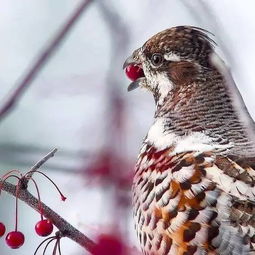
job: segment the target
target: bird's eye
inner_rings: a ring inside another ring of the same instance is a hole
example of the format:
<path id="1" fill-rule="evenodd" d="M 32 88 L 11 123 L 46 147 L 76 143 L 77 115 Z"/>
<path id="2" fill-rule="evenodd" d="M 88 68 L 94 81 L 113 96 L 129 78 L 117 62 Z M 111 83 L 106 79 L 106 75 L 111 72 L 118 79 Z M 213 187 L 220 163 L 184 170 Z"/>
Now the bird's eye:
<path id="1" fill-rule="evenodd" d="M 163 57 L 160 53 L 156 53 L 152 55 L 151 60 L 152 64 L 157 67 L 161 65 L 163 61 Z"/>

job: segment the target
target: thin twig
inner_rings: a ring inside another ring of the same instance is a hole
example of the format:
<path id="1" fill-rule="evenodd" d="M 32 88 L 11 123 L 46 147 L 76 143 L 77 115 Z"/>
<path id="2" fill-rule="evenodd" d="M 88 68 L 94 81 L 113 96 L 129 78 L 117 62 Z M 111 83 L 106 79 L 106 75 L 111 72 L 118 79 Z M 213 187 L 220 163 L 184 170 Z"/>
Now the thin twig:
<path id="1" fill-rule="evenodd" d="M 54 157 L 55 153 L 57 152 L 57 148 L 55 148 L 51 151 L 44 157 L 35 164 L 30 170 L 30 172 L 33 172 L 40 168 L 46 161 L 52 157 Z"/>
<path id="2" fill-rule="evenodd" d="M 63 235 L 64 236 L 69 238 L 84 248 L 91 253 L 92 253 L 93 249 L 94 249 L 95 243 L 65 220 L 59 215 L 46 205 L 45 204 L 41 202 L 41 206 L 39 206 L 39 200 L 34 197 L 27 189 L 20 189 L 19 193 L 18 194 L 18 198 L 27 204 L 32 208 L 39 213 L 41 213 L 40 208 L 41 207 L 43 208 L 42 212 L 44 217 L 50 220 L 59 230 Z M 2 185 L 2 190 L 3 190 L 14 196 L 16 196 L 16 186 L 7 182 L 2 182 L 0 179 L 0 185 Z"/>
<path id="3" fill-rule="evenodd" d="M 32 82 L 38 74 L 39 72 L 51 57 L 57 49 L 78 20 L 78 19 L 92 1 L 93 0 L 83 0 L 71 16 L 57 33 L 53 39 L 46 48 L 42 52 L 38 57 L 36 61 L 32 65 L 24 75 L 24 76 L 7 98 L 7 99 L 0 109 L 0 120 L 2 120 L 14 107 L 22 95 Z"/>
<path id="4" fill-rule="evenodd" d="M 35 172 L 48 160 L 52 157 L 54 157 L 55 153 L 57 152 L 57 148 L 55 148 L 51 151 L 45 156 L 34 165 L 26 175 L 26 178 L 24 179 L 22 184 L 25 185 L 27 185 L 29 181 L 29 180 L 32 176 L 34 173 Z"/>

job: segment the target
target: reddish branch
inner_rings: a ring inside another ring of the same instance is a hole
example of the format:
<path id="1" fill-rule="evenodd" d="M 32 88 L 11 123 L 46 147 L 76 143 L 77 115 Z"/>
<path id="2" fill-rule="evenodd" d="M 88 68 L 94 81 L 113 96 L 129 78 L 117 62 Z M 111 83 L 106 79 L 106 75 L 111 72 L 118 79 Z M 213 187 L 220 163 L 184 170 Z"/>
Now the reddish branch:
<path id="1" fill-rule="evenodd" d="M 49 159 L 56 153 L 57 149 L 54 149 L 45 156 L 33 166 L 26 177 L 21 179 L 23 181 L 19 185 L 20 189 L 18 193 L 18 198 L 23 201 L 27 204 L 32 208 L 42 214 L 45 218 L 50 219 L 53 224 L 58 228 L 61 233 L 61 235 L 69 238 L 84 247 L 87 251 L 92 252 L 93 248 L 95 245 L 93 241 L 91 240 L 65 220 L 59 215 L 46 205 L 33 196 L 27 189 L 27 185 L 29 180 L 32 176 L 34 172 L 35 172 Z M 17 193 L 16 190 L 17 186 L 7 182 L 0 179 L 0 185 L 1 189 L 16 197 Z"/>
<path id="2" fill-rule="evenodd" d="M 57 33 L 51 42 L 39 56 L 33 65 L 29 68 L 27 72 L 21 80 L 7 98 L 4 104 L 0 108 L 0 120 L 2 120 L 10 110 L 12 110 L 15 105 L 25 91 L 36 77 L 39 72 L 47 62 L 60 45 L 63 40 L 74 26 L 78 19 L 92 1 L 93 0 L 83 0 L 71 16 Z"/>

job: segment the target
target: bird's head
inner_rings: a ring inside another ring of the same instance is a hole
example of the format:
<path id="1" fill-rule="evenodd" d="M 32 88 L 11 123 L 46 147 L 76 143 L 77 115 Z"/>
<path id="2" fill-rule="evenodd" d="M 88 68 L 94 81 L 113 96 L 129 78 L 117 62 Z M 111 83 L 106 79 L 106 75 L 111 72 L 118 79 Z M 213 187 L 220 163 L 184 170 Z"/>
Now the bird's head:
<path id="1" fill-rule="evenodd" d="M 146 88 L 152 92 L 157 104 L 162 104 L 169 95 L 183 86 L 189 85 L 196 80 L 199 74 L 210 67 L 210 56 L 213 51 L 213 41 L 210 39 L 205 30 L 199 28 L 187 26 L 179 26 L 165 30 L 153 36 L 140 48 L 134 51 L 132 55 L 124 62 L 124 69 L 125 67 L 127 72 L 129 67 L 136 66 L 142 68 L 143 72 L 140 71 L 128 88 L 129 91 L 138 87 L 142 87 Z"/>
<path id="2" fill-rule="evenodd" d="M 152 92 L 156 103 L 155 120 L 155 125 L 151 132 L 150 141 L 168 141 L 164 135 L 170 133 L 181 137 L 187 134 L 199 132 L 205 134 L 218 143 L 223 146 L 232 144 L 238 144 L 231 149 L 232 155 L 247 153 L 247 155 L 254 155 L 255 149 L 254 139 L 255 135 L 255 125 L 246 108 L 242 98 L 227 67 L 214 50 L 214 41 L 208 36 L 208 32 L 199 28 L 187 26 L 179 26 L 162 31 L 150 38 L 142 47 L 135 50 L 131 56 L 125 61 L 124 66 L 127 74 L 133 81 L 128 88 L 129 91 L 141 86 Z"/>

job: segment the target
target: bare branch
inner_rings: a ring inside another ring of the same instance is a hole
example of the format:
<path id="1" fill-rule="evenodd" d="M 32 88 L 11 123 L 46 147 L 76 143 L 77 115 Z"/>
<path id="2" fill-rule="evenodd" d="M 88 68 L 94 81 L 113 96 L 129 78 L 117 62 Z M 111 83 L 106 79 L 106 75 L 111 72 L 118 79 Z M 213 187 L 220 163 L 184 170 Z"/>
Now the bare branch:
<path id="1" fill-rule="evenodd" d="M 38 212 L 43 214 L 43 216 L 51 221 L 59 230 L 63 235 L 64 236 L 69 238 L 84 248 L 91 253 L 92 253 L 95 243 L 65 220 L 59 215 L 46 205 L 45 204 L 41 202 L 41 206 L 39 206 L 39 202 L 31 193 L 26 190 L 28 189 L 21 189 L 18 193 L 18 198 L 27 204 L 32 208 Z M 0 179 L 0 186 L 3 188 L 1 189 L 16 197 L 16 186 L 7 182 L 2 182 Z"/>
<path id="2" fill-rule="evenodd" d="M 38 57 L 36 61 L 32 65 L 24 75 L 24 76 L 17 85 L 7 98 L 5 102 L 0 108 L 0 121 L 12 110 L 18 101 L 25 91 L 37 76 L 39 72 L 51 57 L 60 45 L 65 37 L 66 37 L 75 24 L 81 16 L 81 15 L 92 1 L 93 0 L 83 0 L 71 16 L 62 27 L 56 34 L 55 36 L 46 48 L 42 52 Z"/>
<path id="3" fill-rule="evenodd" d="M 57 148 L 55 148 L 35 164 L 26 175 L 26 178 L 24 179 L 22 184 L 26 186 L 27 186 L 27 184 L 30 178 L 31 178 L 35 171 L 36 171 L 48 160 L 52 157 L 54 157 L 55 153 L 57 152 Z"/>
<path id="4" fill-rule="evenodd" d="M 59 215 L 46 205 L 32 195 L 27 189 L 27 185 L 29 180 L 36 171 L 48 160 L 56 154 L 57 150 L 56 148 L 51 151 L 34 165 L 29 172 L 20 179 L 20 182 L 22 179 L 22 185 L 14 185 L 8 182 L 4 181 L 0 178 L 0 189 L 5 191 L 21 200 L 48 219 L 58 228 L 62 235 L 71 239 L 86 249 L 87 251 L 92 252 L 92 250 L 95 245 L 93 241 L 91 240 L 65 220 Z M 20 192 L 16 192 L 18 187 Z"/>
<path id="5" fill-rule="evenodd" d="M 47 160 L 54 156 L 57 151 L 57 148 L 55 148 L 51 151 L 45 156 L 34 165 L 30 170 L 30 172 L 33 172 L 40 168 Z"/>

